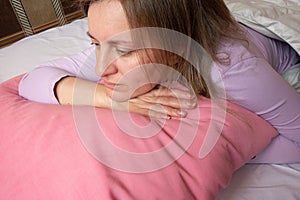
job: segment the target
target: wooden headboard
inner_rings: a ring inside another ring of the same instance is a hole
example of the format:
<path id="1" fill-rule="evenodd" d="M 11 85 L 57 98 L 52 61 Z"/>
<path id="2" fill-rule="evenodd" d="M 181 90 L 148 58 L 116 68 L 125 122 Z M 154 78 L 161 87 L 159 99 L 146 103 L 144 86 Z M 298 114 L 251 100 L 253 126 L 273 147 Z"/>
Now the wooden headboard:
<path id="1" fill-rule="evenodd" d="M 0 11 L 1 15 L 0 20 L 0 47 L 11 43 L 25 37 L 42 31 L 52 27 L 59 26 L 63 25 L 72 21 L 76 19 L 84 17 L 84 12 L 80 8 L 75 0 L 0 0 Z"/>

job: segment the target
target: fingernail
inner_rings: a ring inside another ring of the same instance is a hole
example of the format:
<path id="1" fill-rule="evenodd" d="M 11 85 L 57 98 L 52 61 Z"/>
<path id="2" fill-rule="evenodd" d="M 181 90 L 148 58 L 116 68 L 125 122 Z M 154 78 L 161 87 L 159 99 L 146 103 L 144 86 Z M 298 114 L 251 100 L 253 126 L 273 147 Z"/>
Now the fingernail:
<path id="1" fill-rule="evenodd" d="M 177 115 L 181 117 L 186 117 L 187 116 L 187 112 L 183 111 L 179 111 L 178 110 Z"/>
<path id="2" fill-rule="evenodd" d="M 192 102 L 191 104 L 191 108 L 193 108 L 197 107 L 198 103 L 199 102 Z"/>
<path id="3" fill-rule="evenodd" d="M 172 118 L 168 115 L 162 115 L 161 117 L 163 118 L 161 119 L 165 119 L 168 120 Z"/>
<path id="4" fill-rule="evenodd" d="M 184 102 L 184 108 L 190 108 L 191 106 L 191 102 L 187 101 L 189 102 Z"/>
<path id="5" fill-rule="evenodd" d="M 191 101 L 187 102 L 186 101 L 185 106 L 188 108 L 195 108 L 197 106 L 197 102 L 192 102 L 194 101 L 190 102 Z"/>

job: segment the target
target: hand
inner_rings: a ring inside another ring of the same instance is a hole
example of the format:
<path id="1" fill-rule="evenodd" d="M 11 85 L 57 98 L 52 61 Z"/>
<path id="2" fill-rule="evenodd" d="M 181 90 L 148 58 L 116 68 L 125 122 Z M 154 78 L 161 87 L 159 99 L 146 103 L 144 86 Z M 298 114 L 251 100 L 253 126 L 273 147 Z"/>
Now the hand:
<path id="1" fill-rule="evenodd" d="M 148 116 L 159 118 L 169 119 L 175 117 L 175 118 L 186 117 L 187 113 L 185 110 L 195 108 L 197 105 L 197 97 L 190 94 L 187 90 L 175 89 L 171 90 L 165 87 L 161 87 L 154 89 L 147 93 L 138 97 L 131 99 L 127 102 L 115 102 L 111 100 L 113 109 L 120 110 L 124 110 L 129 109 L 130 112 L 138 113 L 143 115 Z"/>

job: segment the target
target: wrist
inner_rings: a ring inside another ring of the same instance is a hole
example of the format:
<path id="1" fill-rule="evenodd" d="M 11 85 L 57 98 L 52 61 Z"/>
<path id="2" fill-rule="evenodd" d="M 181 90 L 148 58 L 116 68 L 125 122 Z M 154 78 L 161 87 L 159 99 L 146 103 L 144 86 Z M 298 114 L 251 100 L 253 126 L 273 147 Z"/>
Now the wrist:
<path id="1" fill-rule="evenodd" d="M 105 86 L 101 84 L 97 84 L 96 93 L 95 92 L 95 97 L 94 101 L 95 107 L 107 108 L 111 108 L 111 101 L 112 101 L 108 95 L 107 94 Z"/>

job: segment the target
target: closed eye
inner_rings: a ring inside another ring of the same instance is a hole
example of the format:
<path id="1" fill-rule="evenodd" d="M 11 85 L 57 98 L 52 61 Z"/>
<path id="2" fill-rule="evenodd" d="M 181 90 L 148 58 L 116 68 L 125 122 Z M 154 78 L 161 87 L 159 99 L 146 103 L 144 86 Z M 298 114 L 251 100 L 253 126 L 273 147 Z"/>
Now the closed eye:
<path id="1" fill-rule="evenodd" d="M 91 45 L 97 46 L 100 46 L 100 43 L 94 42 L 92 40 Z"/>
<path id="2" fill-rule="evenodd" d="M 119 55 L 126 55 L 131 53 L 133 51 L 131 50 L 126 50 L 120 49 L 116 49 L 116 51 L 117 51 Z"/>
<path id="3" fill-rule="evenodd" d="M 91 45 L 100 46 L 100 43 L 96 40 L 94 36 L 92 36 L 88 31 L 87 34 L 90 38 L 91 40 Z"/>

